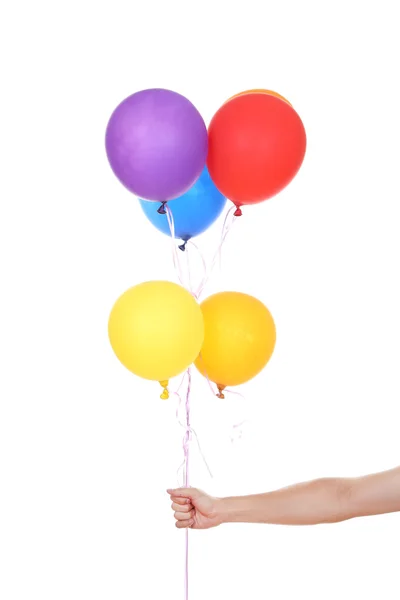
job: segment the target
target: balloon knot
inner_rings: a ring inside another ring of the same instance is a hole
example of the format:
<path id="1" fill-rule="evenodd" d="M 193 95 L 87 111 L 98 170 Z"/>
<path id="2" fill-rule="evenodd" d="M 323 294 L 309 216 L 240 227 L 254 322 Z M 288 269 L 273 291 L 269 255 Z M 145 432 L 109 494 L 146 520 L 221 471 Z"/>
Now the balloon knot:
<path id="1" fill-rule="evenodd" d="M 166 207 L 166 202 L 162 202 L 160 207 L 158 208 L 157 213 L 161 215 L 165 215 L 166 214 L 166 210 L 165 205 Z"/>
<path id="2" fill-rule="evenodd" d="M 168 400 L 170 396 L 169 397 L 168 384 L 170 382 L 166 381 L 160 381 L 160 385 L 164 388 L 162 393 L 159 397 L 163 400 Z"/>
<path id="3" fill-rule="evenodd" d="M 225 399 L 225 395 L 223 394 L 223 390 L 224 390 L 226 386 L 221 385 L 217 385 L 219 393 L 216 394 L 217 397 L 221 399 Z"/>
<path id="4" fill-rule="evenodd" d="M 234 211 L 234 216 L 237 217 L 239 217 L 243 215 L 242 211 L 240 207 L 237 207 L 235 213 Z"/>
<path id="5" fill-rule="evenodd" d="M 183 241 L 185 242 L 177 247 L 182 251 L 185 251 L 186 249 L 187 241 Z"/>

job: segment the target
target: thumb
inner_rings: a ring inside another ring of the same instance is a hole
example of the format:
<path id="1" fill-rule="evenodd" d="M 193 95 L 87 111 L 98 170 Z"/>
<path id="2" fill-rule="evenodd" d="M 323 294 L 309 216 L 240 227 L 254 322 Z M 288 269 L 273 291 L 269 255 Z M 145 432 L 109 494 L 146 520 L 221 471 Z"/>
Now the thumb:
<path id="1" fill-rule="evenodd" d="M 177 489 L 168 489 L 167 492 L 170 495 L 179 498 L 183 498 L 195 500 L 200 497 L 201 493 L 198 489 L 194 488 L 179 488 Z"/>

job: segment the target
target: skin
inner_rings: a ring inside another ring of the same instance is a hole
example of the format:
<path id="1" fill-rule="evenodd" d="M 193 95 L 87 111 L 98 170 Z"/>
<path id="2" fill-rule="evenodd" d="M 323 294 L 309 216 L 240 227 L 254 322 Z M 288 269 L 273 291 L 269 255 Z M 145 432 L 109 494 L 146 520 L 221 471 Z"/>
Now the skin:
<path id="1" fill-rule="evenodd" d="M 183 488 L 166 490 L 171 498 L 177 528 L 208 529 L 226 523 L 259 523 L 289 525 L 313 525 L 327 523 L 335 523 L 355 518 L 396 512 L 400 510 L 400 467 L 391 470 L 356 478 L 325 478 L 299 484 L 264 494 L 225 498 L 215 498 L 196 488 Z"/>

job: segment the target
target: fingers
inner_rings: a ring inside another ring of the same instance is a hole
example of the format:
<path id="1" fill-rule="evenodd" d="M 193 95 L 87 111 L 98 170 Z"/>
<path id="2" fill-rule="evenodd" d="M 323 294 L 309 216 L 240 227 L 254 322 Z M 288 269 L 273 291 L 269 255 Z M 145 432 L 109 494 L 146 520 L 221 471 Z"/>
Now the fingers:
<path id="1" fill-rule="evenodd" d="M 194 510 L 190 510 L 192 511 L 186 512 L 175 511 L 174 516 L 176 520 L 180 521 L 184 521 L 193 519 L 194 515 Z"/>
<path id="2" fill-rule="evenodd" d="M 180 498 L 173 496 L 171 496 L 171 500 L 176 504 L 178 504 L 182 506 L 189 505 L 191 502 L 191 500 L 187 498 Z"/>
<path id="3" fill-rule="evenodd" d="M 174 517 L 176 520 L 175 526 L 179 529 L 189 528 L 193 526 L 195 521 L 194 522 L 195 510 L 191 504 L 187 505 L 183 505 L 172 502 L 172 508 L 175 512 L 174 513 Z"/>
<path id="4" fill-rule="evenodd" d="M 171 497 L 172 503 L 172 508 L 174 511 L 174 517 L 176 520 L 176 527 L 179 529 L 191 528 L 195 523 L 195 518 L 194 520 L 195 513 L 193 500 L 200 496 L 199 490 L 192 488 L 181 488 L 177 489 L 168 489 L 167 492 Z"/>
<path id="5" fill-rule="evenodd" d="M 169 495 L 174 496 L 180 498 L 190 498 L 191 496 L 191 492 L 193 492 L 193 488 L 179 488 L 177 489 L 168 489 L 167 492 Z"/>
<path id="6" fill-rule="evenodd" d="M 194 499 L 200 495 L 200 491 L 194 488 L 179 488 L 177 489 L 168 489 L 167 492 L 169 495 L 178 498 Z"/>
<path id="7" fill-rule="evenodd" d="M 175 525 L 179 529 L 191 528 L 194 524 L 194 520 L 192 518 L 191 520 L 181 521 L 177 521 Z"/>
<path id="8" fill-rule="evenodd" d="M 179 512 L 187 514 L 189 512 L 193 509 L 193 505 L 189 504 L 181 505 L 180 503 L 174 502 L 173 502 L 171 506 L 171 507 L 175 512 Z"/>

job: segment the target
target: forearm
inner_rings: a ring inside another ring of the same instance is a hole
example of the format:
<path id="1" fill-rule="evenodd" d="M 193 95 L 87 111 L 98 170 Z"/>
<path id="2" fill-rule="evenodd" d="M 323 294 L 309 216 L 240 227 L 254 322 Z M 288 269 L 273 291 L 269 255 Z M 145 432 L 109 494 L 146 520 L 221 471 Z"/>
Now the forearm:
<path id="1" fill-rule="evenodd" d="M 218 509 L 221 522 L 236 522 L 299 525 L 311 525 L 323 523 L 333 523 L 357 517 L 382 514 L 400 511 L 400 467 L 391 470 L 358 478 L 349 479 L 341 478 L 322 479 L 296 485 L 269 493 L 258 495 L 220 499 Z"/>
<path id="2" fill-rule="evenodd" d="M 221 499 L 219 507 L 221 521 L 226 523 L 231 522 L 279 524 L 290 525 L 310 525 L 343 521 L 352 517 L 351 500 L 352 480 L 333 479 L 322 479 L 296 485 L 269 493 L 256 495 Z"/>

